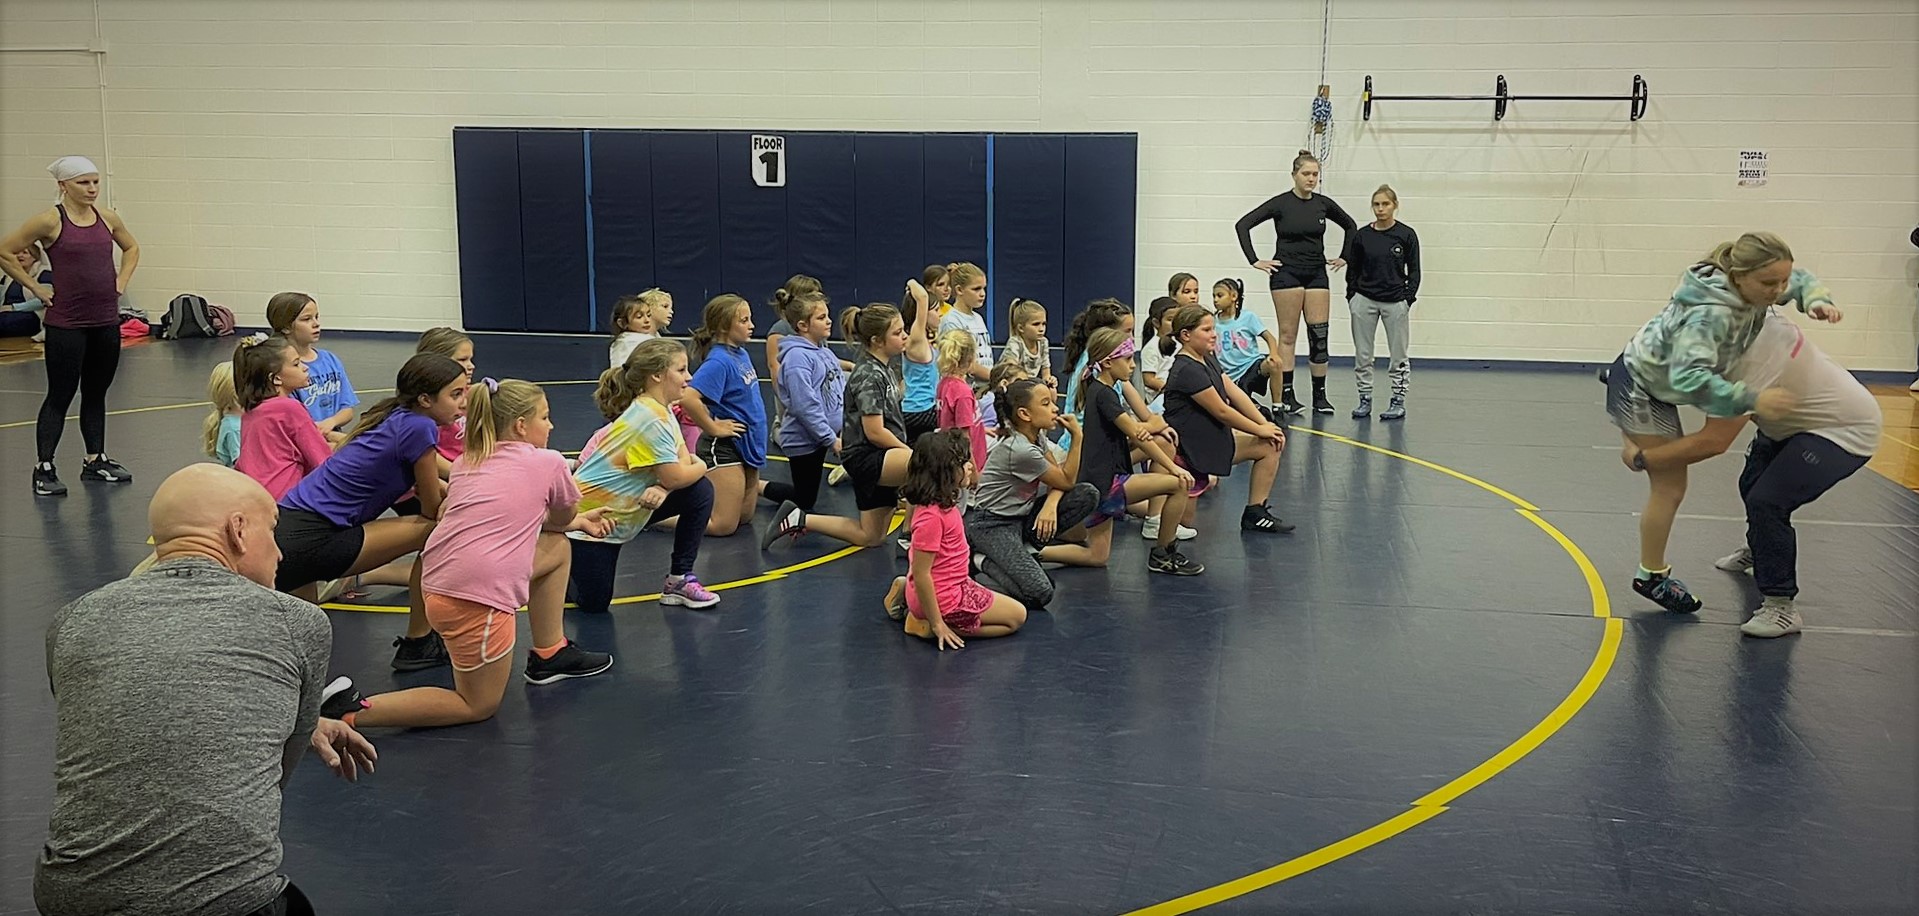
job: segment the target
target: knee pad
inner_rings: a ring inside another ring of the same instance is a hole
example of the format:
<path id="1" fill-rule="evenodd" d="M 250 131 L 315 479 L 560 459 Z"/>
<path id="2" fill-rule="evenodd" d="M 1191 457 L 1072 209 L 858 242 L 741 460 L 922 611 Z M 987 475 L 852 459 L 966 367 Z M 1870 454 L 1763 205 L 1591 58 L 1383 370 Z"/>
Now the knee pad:
<path id="1" fill-rule="evenodd" d="M 1330 362 L 1329 347 L 1329 322 L 1320 322 L 1307 324 L 1309 340 L 1309 363 L 1324 365 Z"/>

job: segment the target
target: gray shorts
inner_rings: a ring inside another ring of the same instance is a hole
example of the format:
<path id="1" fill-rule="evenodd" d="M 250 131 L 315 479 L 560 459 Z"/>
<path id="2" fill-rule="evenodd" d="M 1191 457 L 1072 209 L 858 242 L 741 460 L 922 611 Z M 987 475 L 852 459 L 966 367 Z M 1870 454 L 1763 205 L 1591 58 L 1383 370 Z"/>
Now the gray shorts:
<path id="1" fill-rule="evenodd" d="M 1628 435 L 1643 436 L 1658 436 L 1670 439 L 1680 438 L 1684 435 L 1677 407 L 1659 400 L 1637 383 L 1627 368 L 1623 352 L 1608 369 L 1607 386 L 1607 411 L 1613 423 Z"/>

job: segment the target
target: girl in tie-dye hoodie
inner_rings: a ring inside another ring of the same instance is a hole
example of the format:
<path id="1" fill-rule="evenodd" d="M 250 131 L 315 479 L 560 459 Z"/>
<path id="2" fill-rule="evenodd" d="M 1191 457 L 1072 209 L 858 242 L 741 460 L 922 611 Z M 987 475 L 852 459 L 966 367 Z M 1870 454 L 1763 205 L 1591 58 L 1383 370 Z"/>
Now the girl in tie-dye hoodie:
<path id="1" fill-rule="evenodd" d="M 1629 454 L 1682 437 L 1678 406 L 1694 406 L 1717 418 L 1752 414 L 1773 417 L 1791 407 L 1791 396 L 1778 388 L 1758 392 L 1728 377 L 1733 365 L 1757 338 L 1770 307 L 1792 303 L 1812 318 L 1836 323 L 1842 317 L 1822 283 L 1809 272 L 1793 267 L 1793 254 L 1784 241 L 1769 233 L 1749 233 L 1719 246 L 1684 273 L 1667 307 L 1644 325 L 1605 374 L 1608 386 L 1607 411 L 1624 436 Z M 1681 581 L 1673 577 L 1664 556 L 1672 524 L 1687 487 L 1684 466 L 1647 471 L 1652 490 L 1640 522 L 1641 558 L 1633 589 L 1671 612 L 1691 613 L 1701 605 Z"/>

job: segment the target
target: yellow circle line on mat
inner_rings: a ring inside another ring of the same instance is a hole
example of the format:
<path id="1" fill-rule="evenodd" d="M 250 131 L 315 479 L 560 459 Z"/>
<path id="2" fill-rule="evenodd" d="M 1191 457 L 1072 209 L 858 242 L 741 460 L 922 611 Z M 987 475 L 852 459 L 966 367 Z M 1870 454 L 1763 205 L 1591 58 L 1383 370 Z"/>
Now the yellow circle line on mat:
<path id="1" fill-rule="evenodd" d="M 1187 913 L 1266 888 L 1338 861 L 1396 836 L 1447 811 L 1450 804 L 1526 757 L 1572 719 L 1593 697 L 1613 665 L 1623 633 L 1623 621 L 1611 615 L 1608 594 L 1594 565 L 1581 549 L 1560 530 L 1540 516 L 1538 507 L 1482 480 L 1444 466 L 1358 440 L 1305 427 L 1295 427 L 1290 431 L 1332 440 L 1416 464 L 1474 485 L 1516 505 L 1518 513 L 1547 534 L 1568 554 L 1582 574 L 1591 597 L 1592 616 L 1603 621 L 1603 635 L 1586 671 L 1568 695 L 1543 719 L 1495 755 L 1437 789 L 1413 801 L 1407 811 L 1364 830 L 1272 867 L 1126 914 L 1130 916 L 1168 916 Z"/>
<path id="2" fill-rule="evenodd" d="M 207 401 L 199 400 L 179 403 L 113 410 L 107 413 L 108 417 L 161 411 L 194 408 L 205 408 L 209 406 Z M 543 381 L 534 383 L 543 386 L 597 384 L 598 378 L 588 380 L 569 380 Z M 4 423 L 0 423 L 0 430 L 34 426 L 38 421 L 34 419 L 29 419 Z M 355 389 L 365 393 L 377 393 L 392 392 L 392 388 Z M 65 418 L 65 422 L 74 422 L 78 420 L 78 415 L 70 415 Z"/>

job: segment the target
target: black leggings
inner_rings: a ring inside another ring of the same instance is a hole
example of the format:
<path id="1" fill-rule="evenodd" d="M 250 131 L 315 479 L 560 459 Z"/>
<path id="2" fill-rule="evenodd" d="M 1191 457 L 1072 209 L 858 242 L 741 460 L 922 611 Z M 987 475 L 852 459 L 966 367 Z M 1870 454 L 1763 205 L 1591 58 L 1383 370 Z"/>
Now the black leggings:
<path id="1" fill-rule="evenodd" d="M 776 503 L 789 500 L 807 512 L 811 512 L 817 502 L 827 449 L 812 452 L 788 455 L 788 464 L 792 481 L 790 484 L 776 481 L 767 482 L 763 495 L 767 499 Z"/>
<path id="2" fill-rule="evenodd" d="M 114 379 L 120 356 L 120 330 L 118 325 L 86 328 L 46 327 L 44 357 L 48 380 L 48 392 L 39 412 L 36 425 L 38 460 L 43 463 L 52 462 L 64 428 L 66 413 L 77 391 L 81 395 L 80 425 L 86 451 L 91 456 L 105 451 L 106 394 Z"/>
<path id="3" fill-rule="evenodd" d="M 669 574 L 675 576 L 691 573 L 713 508 L 714 494 L 711 482 L 703 477 L 692 485 L 671 492 L 651 516 L 649 523 L 677 517 Z M 603 614 L 609 610 L 621 544 L 573 539 L 571 543 L 572 552 L 571 583 L 574 600 L 579 610 Z"/>

